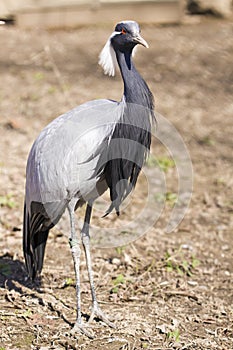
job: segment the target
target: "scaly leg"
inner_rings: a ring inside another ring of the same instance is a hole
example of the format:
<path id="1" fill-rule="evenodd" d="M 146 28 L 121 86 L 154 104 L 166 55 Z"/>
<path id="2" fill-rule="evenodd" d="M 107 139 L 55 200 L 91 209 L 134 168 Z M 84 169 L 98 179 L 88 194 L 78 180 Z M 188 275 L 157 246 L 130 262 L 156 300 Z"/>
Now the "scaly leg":
<path id="1" fill-rule="evenodd" d="M 87 204 L 86 212 L 85 215 L 85 219 L 83 227 L 81 231 L 81 235 L 82 241 L 84 248 L 85 253 L 88 272 L 89 278 L 92 297 L 92 310 L 88 323 L 90 323 L 93 319 L 95 315 L 97 317 L 106 323 L 109 327 L 115 328 L 115 325 L 108 318 L 103 312 L 99 306 L 97 301 L 94 283 L 90 251 L 90 245 L 89 226 L 91 217 L 92 207 L 91 205 Z"/>
<path id="2" fill-rule="evenodd" d="M 78 331 L 82 333 L 91 338 L 93 338 L 92 334 L 86 330 L 82 323 L 81 312 L 81 301 L 80 280 L 80 257 L 81 253 L 80 246 L 80 240 L 76 234 L 74 214 L 75 202 L 71 201 L 68 205 L 68 208 L 70 219 L 71 232 L 69 241 L 72 254 L 73 258 L 75 272 L 76 280 L 76 286 L 77 308 L 77 318 L 74 326 L 72 330 L 72 333 Z"/>

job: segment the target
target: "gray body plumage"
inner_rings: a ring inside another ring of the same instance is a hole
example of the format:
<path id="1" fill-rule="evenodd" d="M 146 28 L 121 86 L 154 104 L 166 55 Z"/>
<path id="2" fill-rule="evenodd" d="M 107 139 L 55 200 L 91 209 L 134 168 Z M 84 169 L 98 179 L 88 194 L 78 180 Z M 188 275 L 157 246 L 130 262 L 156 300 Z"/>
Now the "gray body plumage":
<path id="1" fill-rule="evenodd" d="M 96 190 L 96 184 L 103 179 L 103 174 L 97 172 L 97 165 L 100 157 L 107 156 L 109 141 L 113 132 L 115 125 L 122 115 L 124 108 L 124 103 L 107 100 L 96 100 L 82 105 L 62 115 L 54 120 L 43 130 L 34 143 L 30 152 L 27 165 L 26 188 L 26 204 L 30 213 L 30 202 L 39 202 L 44 204 L 52 202 L 68 201 L 75 196 L 77 200 L 91 201 L 98 197 Z M 57 216 L 61 215 L 58 211 Z"/>
<path id="2" fill-rule="evenodd" d="M 38 240 L 43 242 L 43 238 L 37 236 L 44 233 L 47 240 L 47 231 L 57 223 L 64 212 L 70 200 L 76 198 L 76 208 L 87 202 L 91 203 L 108 188 L 104 174 L 104 164 L 108 156 L 110 139 L 116 124 L 124 112 L 125 104 L 124 99 L 120 102 L 108 100 L 97 100 L 83 104 L 53 120 L 40 134 L 33 145 L 28 158 L 26 174 L 26 185 L 24 227 L 24 242 L 26 262 L 31 277 L 35 277 L 36 273 L 41 271 L 43 263 L 44 245 L 37 244 Z M 27 225 L 28 217 L 31 224 Z M 30 228 L 34 222 L 35 217 L 34 228 Z"/>

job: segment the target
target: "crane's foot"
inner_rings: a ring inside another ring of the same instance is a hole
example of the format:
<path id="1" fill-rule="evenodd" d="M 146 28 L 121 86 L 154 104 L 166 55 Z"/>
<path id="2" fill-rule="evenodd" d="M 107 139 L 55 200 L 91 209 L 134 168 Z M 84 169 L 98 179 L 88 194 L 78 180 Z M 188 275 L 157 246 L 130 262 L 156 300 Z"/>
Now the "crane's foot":
<path id="1" fill-rule="evenodd" d="M 94 337 L 94 334 L 85 327 L 82 323 L 80 325 L 80 323 L 76 321 L 76 322 L 73 328 L 72 328 L 70 333 L 74 335 L 75 333 L 79 333 L 84 335 L 91 339 L 95 338 Z"/>
<path id="2" fill-rule="evenodd" d="M 96 317 L 104 322 L 110 327 L 112 328 L 116 328 L 115 324 L 112 322 L 111 321 L 108 316 L 106 316 L 99 306 L 98 303 L 94 302 L 92 308 L 91 314 L 89 320 L 88 319 L 88 324 L 92 322 L 94 318 L 95 317 Z"/>

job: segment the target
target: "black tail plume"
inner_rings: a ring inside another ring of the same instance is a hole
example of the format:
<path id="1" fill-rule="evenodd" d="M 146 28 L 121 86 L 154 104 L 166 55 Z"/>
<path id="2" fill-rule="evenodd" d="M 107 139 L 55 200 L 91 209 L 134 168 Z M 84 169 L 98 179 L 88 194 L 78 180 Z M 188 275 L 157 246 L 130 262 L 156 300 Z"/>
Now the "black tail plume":
<path id="1" fill-rule="evenodd" d="M 37 275 L 41 272 L 43 265 L 45 249 L 49 231 L 51 227 L 45 227 L 43 224 L 45 219 L 43 215 L 40 213 L 30 215 L 25 204 L 24 207 L 23 235 L 23 248 L 26 267 L 29 276 L 33 281 Z"/>

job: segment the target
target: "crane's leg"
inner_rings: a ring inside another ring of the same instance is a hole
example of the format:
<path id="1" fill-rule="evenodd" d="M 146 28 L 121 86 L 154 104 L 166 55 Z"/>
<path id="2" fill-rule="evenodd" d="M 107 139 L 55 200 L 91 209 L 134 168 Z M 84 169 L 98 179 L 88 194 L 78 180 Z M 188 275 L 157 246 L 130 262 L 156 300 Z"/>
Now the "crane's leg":
<path id="1" fill-rule="evenodd" d="M 92 334 L 86 330 L 82 323 L 81 312 L 81 301 L 80 280 L 80 257 L 81 253 L 80 244 L 80 240 L 77 235 L 75 228 L 75 226 L 74 211 L 76 202 L 72 201 L 68 204 L 68 209 L 70 218 L 70 222 L 71 230 L 70 237 L 69 241 L 73 259 L 76 279 L 76 286 L 77 308 L 77 318 L 74 326 L 72 330 L 72 334 L 73 333 L 77 331 L 86 335 L 91 338 L 93 338 Z"/>
<path id="2" fill-rule="evenodd" d="M 109 326 L 114 328 L 115 326 L 108 318 L 103 312 L 99 306 L 96 295 L 93 276 L 90 251 L 90 245 L 89 226 L 91 217 L 92 207 L 91 205 L 87 204 L 84 223 L 81 233 L 82 242 L 83 244 L 85 253 L 88 272 L 91 290 L 92 298 L 92 310 L 88 323 L 89 323 L 93 320 L 94 316 L 96 316 L 103 321 Z"/>

